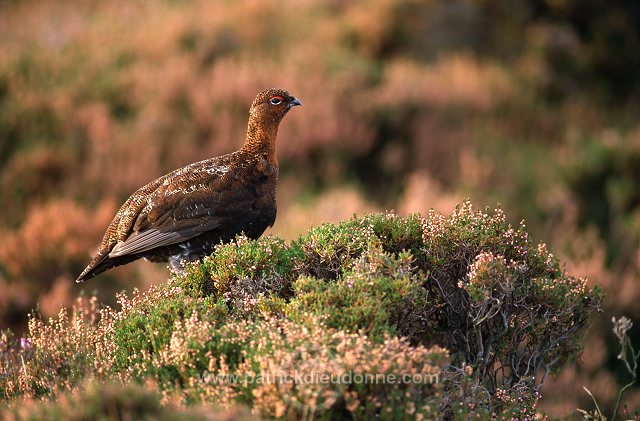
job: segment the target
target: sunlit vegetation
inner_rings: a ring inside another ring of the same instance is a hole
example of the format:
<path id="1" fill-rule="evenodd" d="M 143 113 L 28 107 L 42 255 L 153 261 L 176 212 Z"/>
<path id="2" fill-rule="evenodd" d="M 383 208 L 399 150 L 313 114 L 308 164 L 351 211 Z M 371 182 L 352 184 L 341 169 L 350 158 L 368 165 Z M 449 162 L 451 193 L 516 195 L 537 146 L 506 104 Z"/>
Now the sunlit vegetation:
<path id="1" fill-rule="evenodd" d="M 0 328 L 14 331 L 13 345 L 28 336 L 28 314 L 36 309 L 36 320 L 59 319 L 61 308 L 72 308 L 79 294 L 96 297 L 93 306 L 120 313 L 116 292 L 167 288 L 168 270 L 142 261 L 107 273 L 80 288 L 73 283 L 119 205 L 139 186 L 179 166 L 238 148 L 244 139 L 248 106 L 257 92 L 272 86 L 284 87 L 301 99 L 304 106 L 282 124 L 279 135 L 280 179 L 278 217 L 267 244 L 250 242 L 229 246 L 194 270 L 190 279 L 173 279 L 193 300 L 207 300 L 209 323 L 223 323 L 231 310 L 268 330 L 268 320 L 243 304 L 244 297 L 272 316 L 300 325 L 310 310 L 328 331 L 314 339 L 328 342 L 334 331 L 366 336 L 370 347 L 387 336 L 409 338 L 397 346 L 433 345 L 423 338 L 425 326 L 399 323 L 424 317 L 418 310 L 434 299 L 432 290 L 411 282 L 416 266 L 423 277 L 455 292 L 451 307 L 464 310 L 487 325 L 466 327 L 482 338 L 504 312 L 520 308 L 509 288 L 545 298 L 525 305 L 553 306 L 600 285 L 607 299 L 583 339 L 560 327 L 573 320 L 566 314 L 557 314 L 560 330 L 553 332 L 531 320 L 521 327 L 529 335 L 557 335 L 566 339 L 563 357 L 548 371 L 537 409 L 558 417 L 594 405 L 581 386 L 588 387 L 606 414 L 612 413 L 619 389 L 630 381 L 619 365 L 617 340 L 610 330 L 610 318 L 625 315 L 636 321 L 628 334 L 637 350 L 640 324 L 640 213 L 639 170 L 640 18 L 633 2 L 373 0 L 363 2 L 325 1 L 77 1 L 24 1 L 0 4 Z M 323 223 L 345 221 L 353 215 L 395 209 L 402 218 L 418 210 L 427 221 L 431 207 L 450 216 L 466 196 L 480 208 L 501 206 L 513 226 L 512 241 L 524 241 L 521 232 L 548 243 L 548 249 L 531 248 L 531 256 L 554 252 L 564 263 L 553 276 L 576 275 L 560 285 L 531 274 L 544 268 L 540 261 L 523 272 L 518 255 L 481 240 L 485 234 L 467 230 L 469 250 L 456 257 L 448 254 L 455 245 L 414 237 L 425 229 L 418 217 L 406 219 L 406 234 L 379 241 L 397 241 L 394 249 L 369 249 L 369 234 L 355 229 L 353 234 Z M 441 336 L 432 342 L 447 349 L 447 358 L 433 364 L 469 363 L 475 377 L 462 381 L 461 393 L 478 393 L 479 377 L 490 394 L 481 408 L 500 409 L 497 400 L 510 373 L 488 373 L 501 358 L 477 352 L 486 340 L 468 342 L 474 361 L 456 351 L 463 338 Z M 44 386 L 22 384 L 13 392 L 47 396 L 56 381 L 61 390 L 91 386 L 90 356 L 73 362 L 85 368 L 43 378 Z M 182 304 L 167 299 L 161 306 L 167 317 L 155 316 L 162 342 L 171 337 L 175 320 L 185 323 Z M 632 385 L 624 395 L 630 416 L 639 409 L 640 389 Z M 174 399 L 177 392 L 158 381 L 148 399 Z M 443 331 L 464 322 L 459 314 L 449 313 L 438 324 Z M 458 260 L 427 260 L 426 248 Z M 547 360 L 532 358 L 537 374 L 544 373 Z M 118 370 L 127 368 L 126 352 L 120 349 Z M 388 267 L 367 276 L 366 264 Z M 146 319 L 141 317 L 130 325 L 132 336 Z M 29 370 L 49 370 L 34 359 Z M 73 348 L 62 346 L 60 360 Z M 74 318 L 70 310 L 60 328 Z M 514 330 L 508 340 L 522 341 Z"/>
<path id="2" fill-rule="evenodd" d="M 5 375 L 0 381 L 0 391 L 6 399 L 50 397 L 69 391 L 80 392 L 88 380 L 147 383 L 168 402 L 248 406 L 256 413 L 269 418 L 299 418 L 310 412 L 318 419 L 380 418 L 385 419 L 457 417 L 535 417 L 539 389 L 549 373 L 557 372 L 581 350 L 580 337 L 590 314 L 601 308 L 600 289 L 587 287 L 585 280 L 566 275 L 543 244 L 533 245 L 524 229 L 511 227 L 500 209 L 492 214 L 476 211 L 467 201 L 448 217 L 435 213 L 405 218 L 389 213 L 350 219 L 337 225 L 324 224 L 288 244 L 272 236 L 255 241 L 240 237 L 231 244 L 219 246 L 216 254 L 190 267 L 187 274 L 132 296 L 119 295 L 119 309 L 99 306 L 96 298 L 79 298 L 72 308 L 47 321 L 35 315 L 29 320 L 29 334 L 19 340 L 4 334 L 0 360 Z M 364 376 L 381 379 L 366 381 Z M 392 375 L 403 381 L 390 381 Z"/>

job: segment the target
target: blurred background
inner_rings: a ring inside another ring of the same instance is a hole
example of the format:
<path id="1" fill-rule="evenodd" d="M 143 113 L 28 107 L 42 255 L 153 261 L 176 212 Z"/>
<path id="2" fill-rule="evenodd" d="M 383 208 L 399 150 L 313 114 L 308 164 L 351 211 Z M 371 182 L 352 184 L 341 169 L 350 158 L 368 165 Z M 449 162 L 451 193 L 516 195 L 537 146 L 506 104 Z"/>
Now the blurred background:
<path id="1" fill-rule="evenodd" d="M 394 209 L 401 214 L 434 209 L 446 213 L 468 196 L 477 207 L 501 205 L 513 224 L 524 219 L 535 240 L 546 242 L 565 263 L 567 272 L 602 286 L 608 296 L 604 313 L 596 316 L 586 335 L 583 357 L 544 385 L 541 409 L 556 417 L 594 406 L 581 386 L 589 387 L 603 408 L 611 408 L 619 387 L 630 379 L 616 358 L 618 350 L 611 328 L 611 316 L 627 315 L 636 321 L 631 336 L 640 347 L 640 3 L 635 0 L 393 0 L 173 1 L 7 1 L 0 2 L 0 329 L 25 330 L 26 314 L 37 306 L 44 317 L 53 316 L 79 294 L 97 293 L 104 303 L 114 304 L 113 292 L 165 281 L 169 271 L 162 265 L 139 262 L 109 272 L 83 285 L 74 283 L 117 209 L 135 189 L 175 168 L 239 148 L 245 137 L 248 108 L 256 93 L 268 87 L 285 87 L 305 105 L 292 111 L 280 126 L 278 149 L 281 166 L 278 221 L 269 233 L 290 239 L 319 224 L 377 210 Z M 625 397 L 631 413 L 640 406 L 640 388 L 634 387 Z"/>

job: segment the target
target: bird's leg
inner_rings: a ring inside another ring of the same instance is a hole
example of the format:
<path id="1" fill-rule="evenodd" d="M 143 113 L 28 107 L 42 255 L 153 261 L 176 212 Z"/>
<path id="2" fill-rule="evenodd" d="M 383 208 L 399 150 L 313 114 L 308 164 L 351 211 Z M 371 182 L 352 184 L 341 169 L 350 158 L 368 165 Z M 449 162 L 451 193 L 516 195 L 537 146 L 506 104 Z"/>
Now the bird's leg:
<path id="1" fill-rule="evenodd" d="M 172 272 L 178 275 L 184 275 L 186 271 L 185 270 L 185 266 L 187 262 L 187 261 L 183 259 L 181 255 L 178 255 L 174 256 L 170 256 L 168 259 L 170 268 Z"/>

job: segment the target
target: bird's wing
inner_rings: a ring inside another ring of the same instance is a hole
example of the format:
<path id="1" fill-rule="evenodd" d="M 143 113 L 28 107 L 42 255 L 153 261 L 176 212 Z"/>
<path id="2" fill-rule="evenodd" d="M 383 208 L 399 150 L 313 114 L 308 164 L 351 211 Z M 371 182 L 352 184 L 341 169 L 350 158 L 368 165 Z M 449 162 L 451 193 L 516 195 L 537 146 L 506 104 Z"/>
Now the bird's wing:
<path id="1" fill-rule="evenodd" d="M 220 227 L 227 221 L 232 210 L 250 208 L 253 198 L 250 192 L 222 177 L 223 171 L 192 171 L 183 173 L 177 173 L 166 182 L 159 185 L 147 198 L 147 205 L 139 211 L 132 224 L 128 235 L 116 243 L 108 254 L 110 258 L 139 253 L 160 247 L 179 243 Z"/>
<path id="2" fill-rule="evenodd" d="M 152 228 L 141 231 L 135 231 L 125 240 L 117 243 L 108 255 L 110 258 L 138 253 L 164 246 L 175 244 L 191 239 L 203 233 L 214 229 L 220 226 L 219 220 L 215 219 L 207 224 L 197 225 L 176 231 L 161 231 L 160 229 Z"/>
<path id="3" fill-rule="evenodd" d="M 214 215 L 211 209 L 217 204 L 215 198 L 195 197 L 195 192 L 185 193 L 183 197 L 178 197 L 179 195 L 169 196 L 162 200 L 157 199 L 159 195 L 154 195 L 150 200 L 155 200 L 159 203 L 149 210 L 145 208 L 138 216 L 131 233 L 123 240 L 118 242 L 109 253 L 109 257 L 114 257 L 143 252 L 156 248 L 186 241 L 208 231 L 218 228 L 222 223 L 222 217 Z"/>

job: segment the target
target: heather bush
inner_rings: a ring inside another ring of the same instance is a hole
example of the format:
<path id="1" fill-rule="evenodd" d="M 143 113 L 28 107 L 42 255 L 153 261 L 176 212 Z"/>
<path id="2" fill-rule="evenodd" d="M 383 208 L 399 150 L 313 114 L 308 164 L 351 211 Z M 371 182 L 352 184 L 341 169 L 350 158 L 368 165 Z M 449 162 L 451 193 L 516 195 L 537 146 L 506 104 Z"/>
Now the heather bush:
<path id="1" fill-rule="evenodd" d="M 555 370 L 580 350 L 577 332 L 591 312 L 600 308 L 600 293 L 597 287 L 592 290 L 586 286 L 586 280 L 574 278 L 565 274 L 560 267 L 559 263 L 543 244 L 534 247 L 522 225 L 516 230 L 508 224 L 504 214 L 498 209 L 493 216 L 472 210 L 468 201 L 447 219 L 432 213 L 424 220 L 426 255 L 433 264 L 427 287 L 437 304 L 443 305 L 444 313 L 438 316 L 437 329 L 449 333 L 446 343 L 448 348 L 459 352 L 461 360 L 473 365 L 481 377 L 490 380 L 491 387 L 510 386 L 529 377 L 532 383 L 541 368 L 545 372 Z"/>
<path id="2" fill-rule="evenodd" d="M 212 294 L 217 297 L 224 295 L 226 300 L 243 297 L 237 294 L 250 294 L 254 297 L 263 293 L 271 293 L 285 297 L 291 294 L 291 284 L 295 278 L 294 264 L 300 259 L 300 249 L 294 245 L 289 246 L 282 240 L 275 237 L 268 236 L 255 241 L 250 241 L 244 237 L 240 237 L 234 242 L 228 245 L 220 245 L 216 250 L 215 254 L 203 260 L 202 265 L 191 267 L 188 276 L 190 284 L 200 293 L 206 295 Z"/>
<path id="3" fill-rule="evenodd" d="M 13 231 L 0 229 L 0 287 L 3 291 L 0 298 L 0 317 L 3 327 L 16 327 L 23 329 L 19 322 L 34 306 L 29 297 L 40 295 L 40 308 L 46 317 L 56 315 L 59 307 L 72 305 L 76 293 L 69 291 L 74 275 L 80 271 L 86 262 L 87 251 L 95 245 L 91 238 L 98 238 L 114 212 L 114 203 L 104 202 L 94 215 L 70 200 L 56 200 L 32 208 L 26 216 L 25 224 L 18 230 Z M 77 224 L 79 220 L 93 219 L 97 222 L 93 224 Z M 117 286 L 110 286 L 111 291 L 117 290 Z"/>
<path id="4" fill-rule="evenodd" d="M 533 245 L 523 226 L 511 227 L 500 208 L 491 214 L 473 209 L 467 201 L 448 216 L 435 213 L 404 218 L 391 213 L 369 215 L 315 228 L 289 244 L 273 236 L 254 241 L 241 237 L 229 244 L 218 246 L 216 253 L 189 267 L 185 275 L 174 275 L 167 283 L 117 298 L 121 308 L 99 307 L 95 298 L 80 298 L 70 312 L 62 310 L 58 318 L 47 321 L 32 316 L 28 336 L 19 340 L 3 336 L 1 389 L 4 399 L 52 397 L 76 388 L 87 378 L 115 379 L 128 384 L 150 379 L 162 393 L 163 402 L 214 403 L 224 406 L 243 404 L 267 418 L 313 417 L 321 419 L 378 417 L 385 419 L 451 417 L 460 419 L 490 416 L 522 418 L 535 416 L 539 391 L 548 373 L 557 371 L 580 352 L 580 334 L 590 314 L 600 308 L 601 292 L 566 274 L 544 245 Z M 361 382 L 368 375 L 380 380 Z"/>
<path id="5" fill-rule="evenodd" d="M 296 299 L 289 302 L 284 308 L 284 313 L 293 320 L 305 323 L 309 313 L 323 317 L 328 326 L 355 332 L 360 331 L 366 333 L 373 341 L 383 341 L 386 334 L 402 335 L 414 339 L 419 336 L 423 328 L 419 322 L 422 309 L 429 305 L 425 291 L 415 275 L 412 258 L 408 253 L 395 258 L 389 254 L 379 251 L 371 251 L 351 262 L 355 268 L 345 272 L 343 276 L 334 282 L 327 282 L 314 277 L 302 276 L 293 285 Z"/>
<path id="6" fill-rule="evenodd" d="M 25 399 L 16 401 L 6 408 L 0 407 L 0 417 L 4 420 L 10 421 L 33 420 L 52 421 L 59 420 L 78 421 L 87 420 L 111 420 L 116 419 L 133 420 L 176 421 L 180 420 L 197 421 L 256 420 L 255 415 L 251 415 L 245 408 L 237 407 L 226 409 L 214 409 L 207 407 L 182 408 L 175 405 L 161 404 L 161 395 L 150 385 L 139 385 L 134 383 L 122 384 L 116 382 L 104 383 L 93 381 L 86 381 L 72 392 L 61 393 L 55 401 L 29 400 Z"/>

